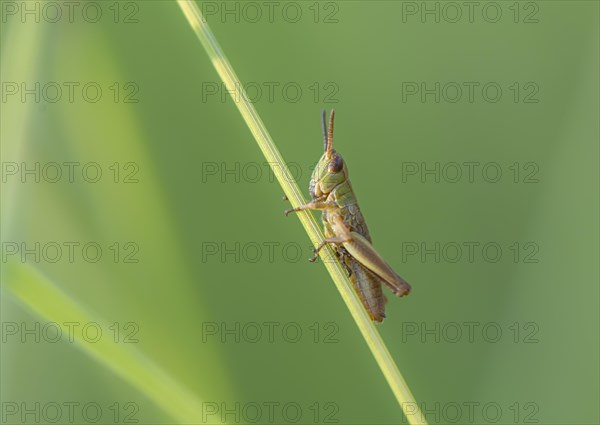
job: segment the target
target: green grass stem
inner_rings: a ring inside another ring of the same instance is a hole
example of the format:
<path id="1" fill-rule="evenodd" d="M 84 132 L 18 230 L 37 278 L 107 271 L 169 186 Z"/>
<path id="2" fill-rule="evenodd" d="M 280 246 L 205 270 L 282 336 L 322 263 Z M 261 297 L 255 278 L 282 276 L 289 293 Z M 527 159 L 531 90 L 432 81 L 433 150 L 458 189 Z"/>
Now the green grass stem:
<path id="1" fill-rule="evenodd" d="M 258 145 L 271 167 L 286 196 L 294 207 L 304 204 L 305 201 L 296 183 L 288 177 L 292 175 L 287 168 L 286 164 L 270 136 L 260 117 L 245 93 L 238 78 L 214 36 L 196 3 L 192 0 L 178 0 L 179 5 L 192 28 L 202 44 L 220 77 L 230 93 L 240 93 L 238 100 L 233 99 L 243 118 L 253 135 Z M 388 350 L 379 333 L 361 303 L 339 261 L 330 259 L 335 258 L 332 249 L 328 247 L 320 252 L 325 265 L 359 329 L 382 371 L 409 423 L 414 424 L 427 424 L 408 386 Z M 315 246 L 323 240 L 322 231 L 310 212 L 302 211 L 298 216 L 310 239 Z"/>

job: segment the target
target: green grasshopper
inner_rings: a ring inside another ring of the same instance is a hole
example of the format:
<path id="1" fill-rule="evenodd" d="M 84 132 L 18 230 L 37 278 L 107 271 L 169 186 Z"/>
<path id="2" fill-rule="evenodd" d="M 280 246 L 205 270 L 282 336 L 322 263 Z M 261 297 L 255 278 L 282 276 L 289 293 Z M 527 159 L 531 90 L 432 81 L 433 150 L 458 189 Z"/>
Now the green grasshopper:
<path id="1" fill-rule="evenodd" d="M 314 251 L 315 256 L 309 260 L 313 263 L 318 257 L 319 252 L 326 244 L 333 244 L 335 253 L 348 274 L 358 295 L 373 321 L 382 322 L 385 316 L 384 312 L 386 299 L 382 291 L 382 283 L 389 287 L 394 294 L 401 297 L 409 293 L 412 287 L 391 268 L 374 248 L 366 223 L 362 215 L 348 176 L 348 169 L 340 154 L 333 149 L 334 109 L 330 115 L 329 127 L 327 127 L 325 110 L 323 109 L 322 120 L 324 143 L 324 152 L 312 174 L 309 189 L 312 201 L 304 205 L 285 211 L 285 215 L 302 210 L 321 210 L 325 238 Z"/>

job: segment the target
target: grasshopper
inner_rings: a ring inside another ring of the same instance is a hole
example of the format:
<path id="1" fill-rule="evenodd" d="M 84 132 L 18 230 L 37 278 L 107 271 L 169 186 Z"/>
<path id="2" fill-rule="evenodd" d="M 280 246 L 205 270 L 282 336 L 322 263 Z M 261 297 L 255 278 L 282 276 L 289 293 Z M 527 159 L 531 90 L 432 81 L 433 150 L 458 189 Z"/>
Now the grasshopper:
<path id="1" fill-rule="evenodd" d="M 321 210 L 325 236 L 326 237 L 314 250 L 314 257 L 308 261 L 314 262 L 318 257 L 320 251 L 326 244 L 333 244 L 335 253 L 346 271 L 365 308 L 373 321 L 382 322 L 385 317 L 384 309 L 387 301 L 382 291 L 382 283 L 391 289 L 394 294 L 400 297 L 408 294 L 412 287 L 390 267 L 372 245 L 372 241 L 348 176 L 348 169 L 340 154 L 332 148 L 335 111 L 331 111 L 328 128 L 327 126 L 325 109 L 322 114 L 322 122 L 324 142 L 324 152 L 312 174 L 309 189 L 312 201 L 306 204 L 285 211 L 286 216 L 291 212 L 306 210 Z"/>

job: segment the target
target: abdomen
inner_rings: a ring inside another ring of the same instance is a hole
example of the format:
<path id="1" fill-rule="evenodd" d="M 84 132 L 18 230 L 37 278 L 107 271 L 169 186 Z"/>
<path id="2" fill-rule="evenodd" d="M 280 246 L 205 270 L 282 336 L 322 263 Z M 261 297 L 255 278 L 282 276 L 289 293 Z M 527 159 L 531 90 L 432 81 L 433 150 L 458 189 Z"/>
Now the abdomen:
<path id="1" fill-rule="evenodd" d="M 385 304 L 386 300 L 383 294 L 381 282 L 379 277 L 375 275 L 350 256 L 345 256 L 344 259 L 351 272 L 350 278 L 359 297 L 372 320 L 378 322 L 382 322 L 385 317 Z"/>

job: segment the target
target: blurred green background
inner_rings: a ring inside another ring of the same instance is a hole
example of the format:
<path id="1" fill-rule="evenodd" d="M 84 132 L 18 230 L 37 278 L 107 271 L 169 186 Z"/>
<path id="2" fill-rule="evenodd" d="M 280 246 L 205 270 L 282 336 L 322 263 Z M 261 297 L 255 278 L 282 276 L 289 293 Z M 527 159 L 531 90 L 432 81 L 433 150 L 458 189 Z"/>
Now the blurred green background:
<path id="1" fill-rule="evenodd" d="M 120 423 L 135 419 L 142 423 L 403 423 L 407 422 L 323 265 L 306 262 L 311 255 L 309 241 L 297 218 L 282 215 L 287 205 L 254 140 L 175 1 L 75 2 L 71 20 L 64 2 L 2 2 L 1 56 L 2 228 L 2 309 L 1 394 L 3 423 L 48 422 L 59 416 L 58 423 Z M 495 423 L 590 424 L 599 422 L 598 212 L 599 5 L 592 1 L 475 2 L 472 11 L 462 3 L 371 1 L 303 2 L 204 2 L 207 21 L 253 100 L 281 153 L 291 165 L 306 195 L 312 167 L 322 153 L 320 109 L 336 107 L 335 145 L 348 163 L 352 181 L 378 251 L 414 286 L 409 298 L 388 300 L 386 321 L 378 328 L 430 423 Z M 467 163 L 477 162 L 469 179 Z"/>

